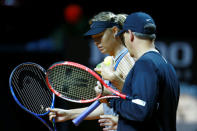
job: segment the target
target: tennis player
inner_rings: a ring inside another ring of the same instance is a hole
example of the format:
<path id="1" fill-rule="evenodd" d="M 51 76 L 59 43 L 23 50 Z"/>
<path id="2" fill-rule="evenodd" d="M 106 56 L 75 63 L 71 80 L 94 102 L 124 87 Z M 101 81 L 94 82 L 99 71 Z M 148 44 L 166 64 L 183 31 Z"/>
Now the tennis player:
<path id="1" fill-rule="evenodd" d="M 180 91 L 179 86 L 179 82 L 177 78 L 175 70 L 171 64 L 166 60 L 161 55 L 155 48 L 154 44 L 156 36 L 156 26 L 153 18 L 149 15 L 143 12 L 136 12 L 129 15 L 125 21 L 123 28 L 117 35 L 118 36 L 122 34 L 126 45 L 128 49 L 131 56 L 136 59 L 135 65 L 133 67 L 126 78 L 122 91 L 125 94 L 133 98 L 133 100 L 129 101 L 121 99 L 110 99 L 109 101 L 110 105 L 119 116 L 118 127 L 117 131 L 176 131 L 176 114 L 179 98 Z"/>
<path id="2" fill-rule="evenodd" d="M 122 41 L 121 37 L 116 37 L 116 35 L 121 28 L 122 30 L 122 26 L 125 20 L 127 15 L 121 14 L 115 15 L 114 13 L 110 12 L 101 12 L 93 17 L 90 21 L 90 29 L 86 34 L 85 32 L 85 36 L 91 36 L 94 41 L 95 45 L 97 46 L 101 53 L 106 54 L 107 54 L 113 57 L 113 61 L 114 65 L 112 67 L 114 71 L 108 80 L 112 80 L 111 83 L 111 86 L 115 86 L 120 90 L 121 90 L 125 79 L 128 73 L 134 64 L 134 60 L 133 59 L 129 54 L 127 49 Z M 107 104 L 103 103 L 94 111 L 88 116 L 84 119 L 89 120 L 100 119 L 100 116 L 103 118 L 99 121 L 101 126 L 105 126 L 108 125 L 107 127 L 103 128 L 103 130 L 107 130 L 116 129 L 117 115 L 117 114 L 113 112 L 113 109 L 108 107 Z M 49 115 L 49 119 L 55 118 L 57 122 L 61 122 L 73 119 L 83 112 L 86 108 L 71 109 L 69 110 L 60 109 L 54 108 L 56 109 L 48 109 L 51 111 Z M 107 81 L 108 85 L 110 82 Z M 100 115 L 106 114 L 103 116 Z M 96 68 L 96 70 L 100 70 L 98 69 Z"/>

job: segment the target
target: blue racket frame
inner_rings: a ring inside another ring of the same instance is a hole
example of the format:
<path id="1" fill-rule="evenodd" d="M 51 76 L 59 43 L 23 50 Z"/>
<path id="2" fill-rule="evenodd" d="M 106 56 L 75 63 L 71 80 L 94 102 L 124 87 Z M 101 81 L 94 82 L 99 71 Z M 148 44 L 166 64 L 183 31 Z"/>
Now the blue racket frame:
<path id="1" fill-rule="evenodd" d="M 44 119 L 43 119 L 39 116 L 43 116 L 49 114 L 50 111 L 47 112 L 42 114 L 37 114 L 33 112 L 32 112 L 26 108 L 20 103 L 15 94 L 12 86 L 11 81 L 13 74 L 18 67 L 24 64 L 33 64 L 37 65 L 46 75 L 46 70 L 39 65 L 35 63 L 31 62 L 26 62 L 21 64 L 20 64 L 14 68 L 14 69 L 11 74 L 9 78 L 9 85 L 11 93 L 14 99 L 19 106 L 24 110 L 29 113 L 33 115 L 40 120 L 43 124 L 49 128 L 49 130 L 54 131 L 56 131 L 56 128 L 54 122 L 55 124 L 55 119 L 53 119 L 53 125 L 54 129 L 51 128 Z M 52 104 L 50 108 L 54 108 L 55 99 L 55 95 L 53 92 Z"/>

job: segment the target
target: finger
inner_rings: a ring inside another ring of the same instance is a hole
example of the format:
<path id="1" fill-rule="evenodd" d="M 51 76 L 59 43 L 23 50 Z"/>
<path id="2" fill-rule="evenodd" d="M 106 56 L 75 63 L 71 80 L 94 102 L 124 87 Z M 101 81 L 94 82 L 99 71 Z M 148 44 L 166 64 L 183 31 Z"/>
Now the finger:
<path id="1" fill-rule="evenodd" d="M 95 69 L 94 67 L 94 71 L 101 71 L 101 69 L 96 67 Z"/>
<path id="2" fill-rule="evenodd" d="M 97 80 L 97 85 L 99 89 L 102 89 L 102 86 L 100 82 L 98 81 Z"/>
<path id="3" fill-rule="evenodd" d="M 112 115 L 100 115 L 100 118 L 111 119 L 112 119 Z"/>
<path id="4" fill-rule="evenodd" d="M 95 91 L 97 94 L 101 94 L 102 92 L 101 88 L 100 90 L 98 86 L 95 87 Z"/>
<path id="5" fill-rule="evenodd" d="M 56 115 L 56 113 L 54 112 L 50 112 L 49 115 Z"/>
<path id="6" fill-rule="evenodd" d="M 49 119 L 51 121 L 54 119 L 52 118 L 56 118 L 56 115 L 51 115 L 50 114 Z"/>
<path id="7" fill-rule="evenodd" d="M 50 112 L 54 110 L 50 108 L 46 108 L 46 111 L 50 111 Z"/>
<path id="8" fill-rule="evenodd" d="M 119 123 L 118 122 L 118 116 L 110 115 L 101 115 L 100 118 L 103 119 L 107 119 L 115 124 Z"/>
<path id="9" fill-rule="evenodd" d="M 95 71 L 99 74 L 101 74 L 101 69 L 95 68 L 94 71 Z"/>
<path id="10" fill-rule="evenodd" d="M 112 126 L 114 124 L 112 122 L 107 119 L 99 119 L 100 126 Z"/>
<path id="11" fill-rule="evenodd" d="M 100 123 L 100 126 L 112 126 L 112 123 L 108 122 L 109 123 Z"/>
<path id="12" fill-rule="evenodd" d="M 47 113 L 49 110 L 49 108 L 46 108 Z"/>
<path id="13" fill-rule="evenodd" d="M 107 99 L 102 98 L 98 100 L 101 102 L 102 103 L 108 103 Z"/>
<path id="14" fill-rule="evenodd" d="M 109 127 L 105 127 L 104 126 L 103 131 L 108 131 L 115 130 L 110 126 Z"/>
<path id="15" fill-rule="evenodd" d="M 109 122 L 109 120 L 107 119 L 99 119 L 98 122 L 101 123 Z"/>
<path id="16" fill-rule="evenodd" d="M 103 128 L 103 131 L 109 131 L 114 129 L 110 126 L 108 127 Z"/>
<path id="17" fill-rule="evenodd" d="M 47 111 L 54 112 L 56 112 L 60 109 L 56 108 L 52 108 L 54 109 L 50 108 L 46 108 Z"/>

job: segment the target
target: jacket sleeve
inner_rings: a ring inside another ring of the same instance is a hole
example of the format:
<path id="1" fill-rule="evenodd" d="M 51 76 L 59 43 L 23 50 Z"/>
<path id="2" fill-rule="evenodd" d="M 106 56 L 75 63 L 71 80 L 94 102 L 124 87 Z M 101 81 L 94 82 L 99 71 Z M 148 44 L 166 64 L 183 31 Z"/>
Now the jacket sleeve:
<path id="1" fill-rule="evenodd" d="M 157 77 L 156 70 L 152 62 L 143 60 L 145 61 L 140 60 L 142 61 L 137 61 L 135 67 L 134 65 L 133 69 L 128 75 L 125 82 L 122 92 L 127 95 L 133 98 L 131 99 L 133 100 L 113 99 L 109 100 L 110 104 L 110 106 L 114 108 L 114 111 L 126 119 L 136 121 L 143 121 L 148 118 L 152 115 L 153 111 L 157 105 L 158 88 L 157 83 Z"/>

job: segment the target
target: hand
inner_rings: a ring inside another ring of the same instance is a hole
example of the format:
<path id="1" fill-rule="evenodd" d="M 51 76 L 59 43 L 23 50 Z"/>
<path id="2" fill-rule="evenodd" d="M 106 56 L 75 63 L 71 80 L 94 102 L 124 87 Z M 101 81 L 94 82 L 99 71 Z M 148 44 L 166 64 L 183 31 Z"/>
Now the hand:
<path id="1" fill-rule="evenodd" d="M 98 64 L 94 70 L 98 73 L 101 74 L 101 69 L 102 71 L 101 67 L 103 66 L 104 69 L 105 67 L 110 69 L 113 70 L 114 70 L 114 61 L 112 56 L 109 56 L 105 57 L 105 58 L 103 62 Z M 108 73 L 106 73 L 106 79 L 107 81 L 109 77 L 110 80 L 110 75 L 108 76 L 107 77 Z"/>
<path id="2" fill-rule="evenodd" d="M 117 130 L 118 118 L 118 116 L 108 115 L 101 115 L 99 121 L 97 122 L 99 122 L 101 127 L 104 127 L 103 129 L 103 131 L 116 130 Z M 105 127 L 103 126 L 107 126 Z"/>
<path id="3" fill-rule="evenodd" d="M 101 73 L 101 75 L 103 78 L 103 79 L 111 81 L 113 76 L 114 71 L 115 73 L 114 67 L 114 63 L 113 59 L 109 59 L 108 62 L 109 63 L 111 64 L 107 64 L 103 62 L 100 64 L 100 68 L 99 69 Z"/>
<path id="4" fill-rule="evenodd" d="M 52 108 L 48 108 L 45 110 L 49 111 L 48 110 L 50 111 L 49 115 L 49 119 L 51 122 L 53 118 L 55 118 L 55 122 L 62 122 L 73 119 L 71 117 L 72 112 L 71 114 L 71 110 L 67 110 L 56 108 L 50 109 Z"/>
<path id="5" fill-rule="evenodd" d="M 100 68 L 98 69 L 99 68 L 95 68 L 95 71 L 100 72 L 101 75 L 103 79 L 108 80 L 112 83 L 112 85 L 116 87 L 117 89 L 121 91 L 124 83 L 124 80 L 122 75 L 119 71 L 115 71 L 114 68 L 114 63 L 112 58 L 111 60 L 111 64 L 109 65 L 107 65 L 103 63 L 100 64 Z"/>
<path id="6" fill-rule="evenodd" d="M 99 74 L 101 74 L 101 68 L 100 70 L 101 66 L 101 63 L 99 63 L 96 67 L 95 69 L 94 67 L 94 71 L 95 71 Z"/>
<path id="7" fill-rule="evenodd" d="M 97 82 L 97 86 L 95 88 L 96 93 L 98 94 L 102 93 L 103 96 L 110 95 L 112 95 L 112 92 L 105 87 L 103 85 L 103 89 L 102 90 L 102 86 L 100 82 L 98 80 Z"/>
<path id="8" fill-rule="evenodd" d="M 119 91 L 122 91 L 122 87 L 123 87 L 125 79 L 124 81 L 122 74 L 120 72 L 116 71 L 114 71 L 113 74 L 113 76 L 111 80 L 112 85 L 116 87 Z"/>

